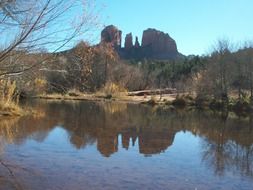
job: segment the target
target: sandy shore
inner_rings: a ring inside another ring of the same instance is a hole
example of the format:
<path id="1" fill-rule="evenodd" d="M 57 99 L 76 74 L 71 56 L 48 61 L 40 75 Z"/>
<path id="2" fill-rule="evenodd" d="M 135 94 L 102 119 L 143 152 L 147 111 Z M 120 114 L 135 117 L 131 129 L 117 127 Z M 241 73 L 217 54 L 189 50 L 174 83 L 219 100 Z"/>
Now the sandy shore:
<path id="1" fill-rule="evenodd" d="M 45 95 L 35 96 L 32 98 L 42 99 L 61 100 L 70 100 L 89 101 L 115 101 L 131 103 L 145 103 L 153 99 L 158 103 L 162 103 L 175 100 L 176 94 L 163 94 L 161 98 L 160 95 L 156 95 L 138 96 L 130 96 L 124 93 L 121 94 L 115 95 L 110 98 L 105 98 L 107 97 L 103 95 L 91 94 L 84 94 L 72 95 L 50 94 Z"/>

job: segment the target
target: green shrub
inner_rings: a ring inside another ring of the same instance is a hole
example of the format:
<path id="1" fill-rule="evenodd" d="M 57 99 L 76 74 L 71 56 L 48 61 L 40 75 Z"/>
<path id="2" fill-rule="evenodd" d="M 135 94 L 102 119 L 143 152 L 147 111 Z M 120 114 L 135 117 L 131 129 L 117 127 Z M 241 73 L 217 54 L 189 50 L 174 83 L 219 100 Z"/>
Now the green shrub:
<path id="1" fill-rule="evenodd" d="M 226 106 L 224 102 L 214 99 L 212 99 L 209 105 L 210 108 L 214 110 L 223 110 Z"/>
<path id="2" fill-rule="evenodd" d="M 177 96 L 175 100 L 172 101 L 172 105 L 178 107 L 185 107 L 187 104 L 187 102 L 184 97 L 179 97 Z"/>
<path id="3" fill-rule="evenodd" d="M 209 99 L 205 96 L 197 96 L 195 100 L 195 106 L 198 108 L 204 108 L 209 106 Z"/>
<path id="4" fill-rule="evenodd" d="M 188 94 L 184 96 L 185 99 L 189 101 L 194 101 L 194 98 L 189 94 Z"/>
<path id="5" fill-rule="evenodd" d="M 156 98 L 152 96 L 150 100 L 147 101 L 147 104 L 153 106 L 155 106 L 157 103 L 156 99 L 154 99 Z"/>
<path id="6" fill-rule="evenodd" d="M 249 112 L 253 110 L 252 109 L 250 103 L 246 101 L 240 100 L 242 101 L 238 101 L 232 106 L 232 110 L 237 113 Z"/>
<path id="7" fill-rule="evenodd" d="M 107 94 L 105 97 L 105 99 L 112 99 L 112 95 L 111 94 Z"/>

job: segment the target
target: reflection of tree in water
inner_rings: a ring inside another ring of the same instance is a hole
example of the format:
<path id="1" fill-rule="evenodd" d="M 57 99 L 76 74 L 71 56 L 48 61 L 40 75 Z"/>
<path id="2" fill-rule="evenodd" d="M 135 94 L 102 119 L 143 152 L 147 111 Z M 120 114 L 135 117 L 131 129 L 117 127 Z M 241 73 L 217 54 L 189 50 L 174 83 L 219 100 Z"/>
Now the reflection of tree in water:
<path id="1" fill-rule="evenodd" d="M 236 172 L 240 171 L 239 172 L 243 175 L 249 176 L 253 176 L 253 146 L 248 147 L 244 147 L 239 145 L 232 141 L 229 141 L 223 144 L 220 144 L 206 140 L 206 141 L 203 142 L 204 151 L 203 152 L 203 160 L 209 167 L 214 169 L 215 173 L 218 175 L 223 175 L 227 171 L 233 170 Z"/>
<path id="2" fill-rule="evenodd" d="M 240 121 L 241 122 L 229 120 L 223 125 L 216 125 L 216 127 L 212 126 L 212 121 L 209 126 L 205 126 L 209 132 L 205 134 L 205 138 L 202 143 L 203 153 L 203 161 L 210 167 L 214 169 L 215 173 L 219 175 L 223 175 L 227 171 L 231 170 L 239 172 L 243 175 L 249 176 L 253 176 L 253 142 L 252 144 L 253 138 L 253 134 L 252 127 L 250 122 Z"/>
<path id="3" fill-rule="evenodd" d="M 41 142 L 46 138 L 48 134 L 54 127 L 54 120 L 44 119 L 44 115 L 42 114 L 39 115 L 35 114 L 36 115 L 31 115 L 26 117 L 16 118 L 12 118 L 5 120 L 1 120 L 0 127 L 0 136 L 6 143 L 11 144 L 21 144 L 29 137 Z"/>
<path id="4" fill-rule="evenodd" d="M 18 118 L 2 118 L 0 124 L 0 133 L 2 137 L 1 139 L 2 141 L 1 145 L 3 146 L 6 142 L 3 141 L 7 141 L 10 145 L 10 143 L 14 143 L 14 142 L 16 138 L 16 134 L 14 129 L 13 131 L 13 128 L 16 124 L 17 126 Z"/>
<path id="5" fill-rule="evenodd" d="M 224 173 L 226 164 L 227 165 L 231 165 L 231 153 L 233 149 L 233 148 L 229 142 L 225 144 L 213 143 L 209 141 L 206 139 L 205 143 L 203 145 L 203 149 L 204 149 L 203 153 L 203 157 L 202 160 L 208 164 L 212 168 L 214 168 L 215 173 L 219 175 L 221 175 Z"/>
<path id="6" fill-rule="evenodd" d="M 38 128 L 33 128 L 35 127 L 30 128 L 22 124 L 26 124 L 27 119 L 32 122 L 38 119 L 38 115 L 35 115 L 28 118 L 28 117 L 24 120 L 21 118 L 1 118 L 0 127 L 0 177 L 1 175 L 0 185 L 1 189 L 24 189 L 21 182 L 17 179 L 16 174 L 15 176 L 16 171 L 21 171 L 31 172 L 26 169 L 10 161 L 5 159 L 3 155 L 5 146 L 9 144 L 21 144 L 28 136 L 29 135 L 36 136 L 36 134 L 40 134 L 41 135 L 43 133 L 38 133 Z M 31 129 L 29 130 L 24 130 L 23 126 L 27 128 L 25 129 Z M 46 128 L 43 128 L 43 132 L 44 130 Z"/>
<path id="7" fill-rule="evenodd" d="M 253 133 L 251 124 L 248 120 L 228 119 L 225 121 L 216 115 L 208 113 L 198 112 L 175 112 L 158 109 L 158 110 L 148 107 L 140 105 L 110 103 L 74 102 L 76 103 L 60 102 L 37 102 L 34 106 L 46 113 L 46 117 L 28 117 L 22 118 L 13 125 L 7 123 L 7 126 L 11 126 L 8 131 L 0 130 L 0 136 L 5 138 L 7 143 L 13 143 L 18 144 L 24 142 L 28 137 L 39 141 L 43 141 L 51 131 L 59 124 L 67 131 L 71 143 L 78 149 L 84 148 L 87 145 L 96 143 L 98 151 L 104 156 L 108 157 L 112 154 L 118 151 L 119 142 L 117 137 L 121 136 L 122 147 L 129 150 L 131 139 L 133 143 L 132 146 L 138 144 L 140 153 L 146 155 L 158 154 L 165 151 L 168 147 L 172 145 L 176 133 L 180 131 L 189 131 L 194 135 L 200 136 L 204 139 L 203 144 L 203 161 L 210 167 L 214 169 L 216 173 L 221 175 L 229 169 L 233 168 L 248 176 L 252 176 L 252 155 Z"/>

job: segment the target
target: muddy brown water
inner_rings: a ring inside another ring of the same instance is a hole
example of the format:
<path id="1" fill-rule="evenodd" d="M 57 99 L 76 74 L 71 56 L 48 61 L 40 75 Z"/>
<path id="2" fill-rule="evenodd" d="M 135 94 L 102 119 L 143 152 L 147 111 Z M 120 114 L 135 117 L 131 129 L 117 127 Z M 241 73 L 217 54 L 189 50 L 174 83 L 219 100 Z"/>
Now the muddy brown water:
<path id="1" fill-rule="evenodd" d="M 74 102 L 34 101 L 23 104 L 27 107 L 31 107 L 37 111 L 36 115 L 13 119 L 1 119 L 0 124 L 0 189 L 7 190 L 17 189 L 32 190 L 69 190 L 102 189 L 114 190 L 123 189 L 165 189 L 182 190 L 186 189 L 199 190 L 253 190 L 253 119 L 249 118 L 222 117 L 218 114 L 195 111 L 190 112 L 180 111 L 169 111 L 153 108 L 148 106 L 118 103 Z"/>

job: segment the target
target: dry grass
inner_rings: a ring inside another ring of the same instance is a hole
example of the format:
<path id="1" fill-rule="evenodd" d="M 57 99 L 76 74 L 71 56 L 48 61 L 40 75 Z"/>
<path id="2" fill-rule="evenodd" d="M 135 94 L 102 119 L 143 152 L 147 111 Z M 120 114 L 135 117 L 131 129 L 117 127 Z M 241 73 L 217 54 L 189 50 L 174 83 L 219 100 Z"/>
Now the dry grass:
<path id="1" fill-rule="evenodd" d="M 77 97 L 77 96 L 81 96 L 82 94 L 79 90 L 75 89 L 70 89 L 67 94 L 67 95 Z"/>
<path id="2" fill-rule="evenodd" d="M 23 111 L 19 106 L 18 103 L 19 96 L 15 96 L 16 88 L 16 83 L 9 80 L 7 81 L 1 81 L 1 85 L 5 86 L 4 87 L 1 94 L 0 103 L 0 116 L 18 116 L 22 115 Z"/>
<path id="3" fill-rule="evenodd" d="M 112 82 L 109 82 L 105 84 L 106 85 L 95 94 L 98 96 L 110 97 L 114 96 L 113 97 L 117 96 L 121 96 L 127 93 L 127 89 L 126 89 L 123 87 L 117 84 Z"/>
<path id="4" fill-rule="evenodd" d="M 23 113 L 22 107 L 21 109 L 18 104 L 14 102 L 6 102 L 0 101 L 0 117 L 1 115 L 4 116 L 21 116 Z"/>

